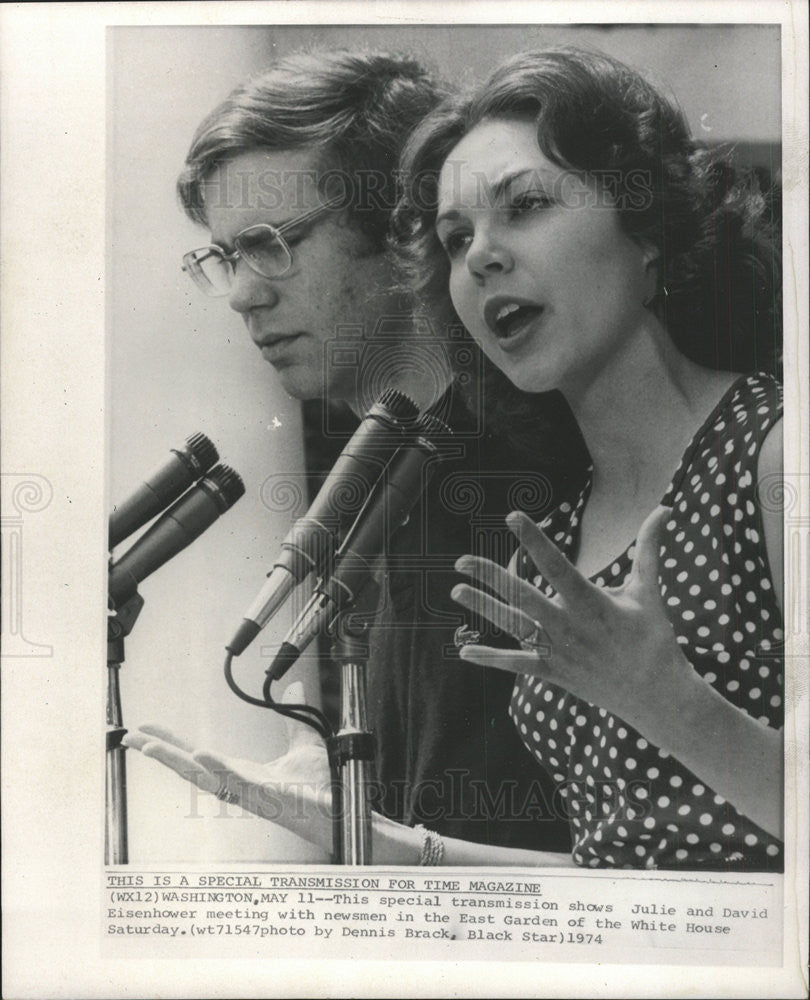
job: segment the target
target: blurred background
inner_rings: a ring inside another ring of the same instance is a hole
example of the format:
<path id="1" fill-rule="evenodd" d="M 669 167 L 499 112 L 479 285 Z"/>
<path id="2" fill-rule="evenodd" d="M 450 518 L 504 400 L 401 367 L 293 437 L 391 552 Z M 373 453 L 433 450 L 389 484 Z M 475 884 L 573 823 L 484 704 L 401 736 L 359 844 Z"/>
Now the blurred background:
<path id="1" fill-rule="evenodd" d="M 246 495 L 200 539 L 140 586 L 145 606 L 127 644 L 121 682 L 125 726 L 157 721 L 185 734 L 196 745 L 254 759 L 271 759 L 286 749 L 286 730 L 281 718 L 241 702 L 227 689 L 222 674 L 223 648 L 264 579 L 290 522 L 291 512 L 271 512 L 260 498 L 263 481 L 281 472 L 304 483 L 304 431 L 300 404 L 286 396 L 225 300 L 205 299 L 179 270 L 182 253 L 208 241 L 208 234 L 185 218 L 175 198 L 174 184 L 196 125 L 237 84 L 260 71 L 275 58 L 302 47 L 365 47 L 409 52 L 452 83 L 471 83 L 508 55 L 524 49 L 568 43 L 598 49 L 632 64 L 680 102 L 698 139 L 735 145 L 740 160 L 778 175 L 780 158 L 780 27 L 757 25 L 666 26 L 658 25 L 509 26 L 115 27 L 108 33 L 107 354 L 107 508 L 120 501 L 191 432 L 204 431 L 245 481 Z M 318 861 L 326 859 L 302 841 L 199 793 L 155 763 L 128 752 L 130 860 L 134 863 L 177 861 Z M 265 667 L 290 623 L 282 614 L 236 662 L 238 680 L 253 693 L 259 692 Z M 311 662 L 287 677 L 304 679 L 310 697 L 317 697 Z"/>

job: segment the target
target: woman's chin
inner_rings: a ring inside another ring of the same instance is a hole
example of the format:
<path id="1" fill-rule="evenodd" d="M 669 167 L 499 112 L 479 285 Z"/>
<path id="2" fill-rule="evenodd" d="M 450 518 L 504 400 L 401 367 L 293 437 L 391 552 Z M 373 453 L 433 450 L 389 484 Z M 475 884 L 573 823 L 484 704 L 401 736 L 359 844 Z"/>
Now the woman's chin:
<path id="1" fill-rule="evenodd" d="M 554 380 L 550 377 L 549 373 L 544 371 L 528 370 L 525 364 L 521 366 L 516 366 L 514 370 L 501 369 L 505 375 L 515 387 L 523 392 L 533 394 L 548 392 L 558 388 Z"/>

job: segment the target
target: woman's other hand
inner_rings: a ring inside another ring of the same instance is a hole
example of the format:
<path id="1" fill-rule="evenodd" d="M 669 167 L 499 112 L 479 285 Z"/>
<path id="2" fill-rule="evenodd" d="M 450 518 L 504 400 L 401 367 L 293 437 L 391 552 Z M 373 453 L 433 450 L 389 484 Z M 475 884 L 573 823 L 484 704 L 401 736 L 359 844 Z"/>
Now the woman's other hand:
<path id="1" fill-rule="evenodd" d="M 122 743 L 158 761 L 198 787 L 275 823 L 329 852 L 332 846 L 330 770 L 325 746 L 319 735 L 307 725 L 285 717 L 289 748 L 280 758 L 264 763 L 224 755 L 207 749 L 197 749 L 188 741 L 162 726 L 149 724 L 127 734 Z M 303 699 L 303 686 L 297 683 L 285 690 L 283 703 L 300 703 Z"/>

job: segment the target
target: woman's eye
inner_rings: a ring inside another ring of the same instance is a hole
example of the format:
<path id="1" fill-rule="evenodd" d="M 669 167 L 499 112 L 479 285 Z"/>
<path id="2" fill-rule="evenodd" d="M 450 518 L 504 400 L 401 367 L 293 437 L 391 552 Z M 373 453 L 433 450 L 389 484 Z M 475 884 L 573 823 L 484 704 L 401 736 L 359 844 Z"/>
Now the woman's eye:
<path id="1" fill-rule="evenodd" d="M 456 231 L 444 236 L 441 241 L 448 258 L 453 259 L 463 252 L 468 245 L 471 238 L 470 234 L 464 231 Z"/>
<path id="2" fill-rule="evenodd" d="M 551 201 L 545 193 L 535 191 L 524 193 L 513 198 L 509 206 L 509 211 L 511 215 L 519 215 L 524 213 L 546 208 L 551 204 Z"/>

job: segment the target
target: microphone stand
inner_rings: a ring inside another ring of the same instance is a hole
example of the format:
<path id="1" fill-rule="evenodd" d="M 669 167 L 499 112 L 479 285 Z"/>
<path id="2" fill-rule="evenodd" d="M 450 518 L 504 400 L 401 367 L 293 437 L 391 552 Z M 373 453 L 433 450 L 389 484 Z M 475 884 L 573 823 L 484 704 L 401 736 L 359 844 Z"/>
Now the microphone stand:
<path id="1" fill-rule="evenodd" d="M 144 604 L 143 598 L 137 592 L 108 618 L 106 725 L 105 780 L 105 864 L 128 864 L 127 805 L 125 749 L 120 742 L 127 730 L 123 728 L 119 678 L 120 668 L 124 661 L 124 639 L 131 631 Z"/>
<path id="2" fill-rule="evenodd" d="M 366 669 L 369 653 L 368 643 L 363 641 L 369 625 L 357 621 L 357 609 L 342 612 L 337 616 L 331 656 L 340 669 L 341 689 L 341 722 L 339 732 L 327 741 L 328 755 L 338 774 L 338 787 L 333 797 L 333 808 L 341 824 L 340 863 L 347 865 L 369 865 L 372 861 L 371 810 L 369 775 L 374 758 L 375 746 L 374 734 L 367 730 L 366 699 Z"/>
<path id="3" fill-rule="evenodd" d="M 335 851 L 346 865 L 370 865 L 372 858 L 369 771 L 374 758 L 374 735 L 366 729 L 366 668 L 369 652 L 363 638 L 368 628 L 366 623 L 378 597 L 379 580 L 369 561 L 381 558 L 386 551 L 386 541 L 397 527 L 404 524 L 425 486 L 440 451 L 429 438 L 435 433 L 450 432 L 439 420 L 424 416 L 416 426 L 414 439 L 397 450 L 371 490 L 363 506 L 334 555 L 335 565 L 322 577 L 311 600 L 289 634 L 297 641 L 285 640 L 268 672 L 268 682 L 279 679 L 299 655 L 302 638 L 309 642 L 317 632 L 323 616 L 337 608 L 333 623 L 332 658 L 341 670 L 341 724 L 339 732 L 326 740 L 331 773 L 337 775 L 337 788 L 333 790 L 333 821 L 341 836 L 334 835 Z M 359 606 L 353 600 L 358 593 L 362 599 Z"/>

